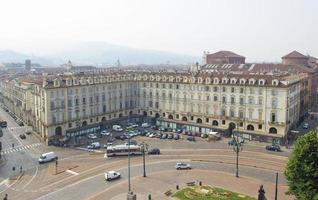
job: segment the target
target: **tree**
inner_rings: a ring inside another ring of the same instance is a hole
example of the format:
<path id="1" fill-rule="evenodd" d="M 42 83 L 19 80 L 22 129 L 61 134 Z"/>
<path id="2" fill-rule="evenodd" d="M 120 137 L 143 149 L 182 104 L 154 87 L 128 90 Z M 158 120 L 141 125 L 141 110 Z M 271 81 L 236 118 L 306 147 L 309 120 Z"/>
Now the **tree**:
<path id="1" fill-rule="evenodd" d="M 285 170 L 285 174 L 289 187 L 288 194 L 292 194 L 299 200 L 318 200 L 318 134 L 316 131 L 312 131 L 299 138 L 296 142 L 293 152 L 288 162 Z"/>

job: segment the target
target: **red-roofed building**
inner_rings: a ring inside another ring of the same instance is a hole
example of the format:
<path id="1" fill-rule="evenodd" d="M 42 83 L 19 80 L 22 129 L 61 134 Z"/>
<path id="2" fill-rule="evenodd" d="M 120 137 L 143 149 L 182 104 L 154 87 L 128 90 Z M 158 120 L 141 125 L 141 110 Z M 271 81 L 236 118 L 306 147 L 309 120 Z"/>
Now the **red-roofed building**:
<path id="1" fill-rule="evenodd" d="M 221 51 L 211 54 L 207 53 L 209 52 L 204 52 L 204 58 L 203 62 L 206 62 L 203 64 L 244 64 L 245 62 L 245 57 L 242 56 L 237 54 L 230 51 Z"/>
<path id="2" fill-rule="evenodd" d="M 302 54 L 296 51 L 294 51 L 282 57 L 282 63 L 285 64 L 304 65 L 306 66 L 308 65 L 309 57 Z"/>

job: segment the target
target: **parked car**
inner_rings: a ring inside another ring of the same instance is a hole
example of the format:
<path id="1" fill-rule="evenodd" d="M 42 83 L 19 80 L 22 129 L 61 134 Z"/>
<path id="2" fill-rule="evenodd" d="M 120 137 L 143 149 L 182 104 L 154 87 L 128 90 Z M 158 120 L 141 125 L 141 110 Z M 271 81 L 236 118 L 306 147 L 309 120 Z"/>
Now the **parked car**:
<path id="1" fill-rule="evenodd" d="M 101 133 L 101 135 L 106 136 L 110 136 L 111 134 L 111 133 L 105 130 L 104 129 Z"/>
<path id="2" fill-rule="evenodd" d="M 95 143 L 91 143 L 91 145 L 88 145 L 87 148 L 90 149 L 99 149 L 101 147 L 99 142 L 93 142 Z"/>
<path id="3" fill-rule="evenodd" d="M 163 133 L 161 137 L 161 139 L 167 139 L 168 135 L 169 134 Z"/>
<path id="4" fill-rule="evenodd" d="M 122 175 L 118 172 L 114 171 L 110 171 L 106 173 L 105 173 L 104 177 L 105 175 L 105 180 L 108 181 L 109 181 L 120 178 L 121 176 Z"/>
<path id="5" fill-rule="evenodd" d="M 22 139 L 26 139 L 26 135 L 25 134 L 21 134 L 18 136 Z"/>
<path id="6" fill-rule="evenodd" d="M 174 137 L 175 140 L 179 140 L 180 138 L 179 134 L 175 134 Z"/>
<path id="7" fill-rule="evenodd" d="M 26 131 L 27 136 L 28 135 L 32 134 L 32 131 Z"/>
<path id="8" fill-rule="evenodd" d="M 88 134 L 87 138 L 88 137 L 90 139 L 97 139 L 97 136 L 94 134 Z"/>
<path id="9" fill-rule="evenodd" d="M 166 131 L 166 128 L 162 127 L 159 127 L 158 130 L 161 131 Z"/>
<path id="10" fill-rule="evenodd" d="M 159 155 L 160 153 L 160 149 L 158 148 L 152 148 L 154 149 L 150 149 L 148 152 L 148 154 L 155 155 Z"/>
<path id="11" fill-rule="evenodd" d="M 121 139 L 121 137 L 122 136 L 119 135 L 115 136 L 115 139 Z"/>
<path id="12" fill-rule="evenodd" d="M 156 133 L 155 137 L 157 138 L 161 138 L 162 134 L 160 133 Z"/>
<path id="13" fill-rule="evenodd" d="M 173 134 L 172 133 L 168 135 L 167 139 L 173 139 Z"/>
<path id="14" fill-rule="evenodd" d="M 176 129 L 176 131 L 174 132 L 178 133 L 182 133 L 182 129 Z"/>
<path id="15" fill-rule="evenodd" d="M 150 124 L 148 123 L 142 123 L 141 127 L 146 128 L 150 127 Z"/>
<path id="16" fill-rule="evenodd" d="M 275 145 L 267 145 L 266 148 L 265 146 L 266 150 L 278 152 L 279 151 L 281 151 L 281 149 L 279 145 L 273 144 Z"/>
<path id="17" fill-rule="evenodd" d="M 135 140 L 130 140 L 129 144 L 128 142 L 124 144 L 129 145 L 137 145 L 137 141 Z"/>
<path id="18" fill-rule="evenodd" d="M 175 165 L 175 169 L 179 170 L 182 169 L 191 169 L 191 165 L 187 163 L 178 163 Z"/>
<path id="19" fill-rule="evenodd" d="M 46 162 L 50 162 L 53 161 L 58 160 L 58 156 L 53 152 L 50 152 L 42 154 L 38 160 L 39 163 L 41 164 Z"/>
<path id="20" fill-rule="evenodd" d="M 304 129 L 308 129 L 309 128 L 309 124 L 308 123 L 304 123 L 302 127 Z"/>
<path id="21" fill-rule="evenodd" d="M 191 136 L 188 136 L 187 139 L 189 141 L 193 141 L 194 142 L 195 141 L 195 137 Z"/>
<path id="22" fill-rule="evenodd" d="M 119 125 L 113 125 L 112 129 L 115 131 L 119 132 L 123 131 L 122 127 Z"/>

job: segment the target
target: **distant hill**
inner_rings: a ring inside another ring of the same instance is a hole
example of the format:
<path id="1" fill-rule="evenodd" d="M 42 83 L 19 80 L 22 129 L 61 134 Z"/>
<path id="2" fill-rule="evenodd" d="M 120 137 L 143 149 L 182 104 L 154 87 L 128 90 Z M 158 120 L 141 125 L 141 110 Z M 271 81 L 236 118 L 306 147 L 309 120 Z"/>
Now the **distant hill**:
<path id="1" fill-rule="evenodd" d="M 192 64 L 201 60 L 197 57 L 180 54 L 161 51 L 140 49 L 117 45 L 110 44 L 103 42 L 83 42 L 81 43 L 75 43 L 67 45 L 61 45 L 61 48 L 47 52 L 41 56 L 28 55 L 9 50 L 0 50 L 0 62 L 23 62 L 27 59 L 31 59 L 33 63 L 38 63 L 42 65 L 58 65 L 66 63 L 70 59 L 73 64 L 84 65 L 92 65 L 105 64 L 112 65 L 116 64 L 119 58 L 121 64 L 125 65 L 148 64 Z"/>
<path id="2" fill-rule="evenodd" d="M 161 51 L 140 49 L 117 45 L 110 44 L 103 42 L 83 42 L 65 46 L 54 53 L 48 54 L 47 56 L 53 59 L 62 59 L 65 61 L 70 60 L 75 63 L 86 64 L 115 64 L 119 58 L 121 64 L 127 65 L 142 64 L 188 64 L 192 64 L 200 60 L 199 58 L 192 56 L 172 53 Z"/>
<path id="3" fill-rule="evenodd" d="M 52 60 L 37 56 L 24 54 L 10 50 L 0 50 L 0 63 L 11 63 L 9 62 L 18 63 L 24 63 L 26 59 L 31 59 L 32 61 L 32 63 L 37 63 L 45 65 L 50 65 L 54 63 L 54 61 Z"/>

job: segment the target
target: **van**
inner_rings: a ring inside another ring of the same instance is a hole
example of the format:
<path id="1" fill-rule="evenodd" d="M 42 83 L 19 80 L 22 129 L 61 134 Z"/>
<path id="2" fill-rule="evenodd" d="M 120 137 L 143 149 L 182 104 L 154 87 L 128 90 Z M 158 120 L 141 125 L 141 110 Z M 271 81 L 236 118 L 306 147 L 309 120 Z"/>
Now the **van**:
<path id="1" fill-rule="evenodd" d="M 142 125 L 140 125 L 144 128 L 146 128 L 150 127 L 150 124 L 146 123 L 142 123 Z"/>
<path id="2" fill-rule="evenodd" d="M 40 164 L 43 163 L 49 162 L 53 161 L 58 160 L 58 156 L 53 152 L 50 152 L 42 154 L 38 160 L 38 161 Z"/>
<path id="3" fill-rule="evenodd" d="M 90 143 L 92 144 L 86 147 L 89 149 L 99 149 L 101 147 L 99 142 L 93 142 L 95 143 Z"/>
<path id="4" fill-rule="evenodd" d="M 115 131 L 119 132 L 123 131 L 122 127 L 119 125 L 113 125 L 112 129 Z"/>

